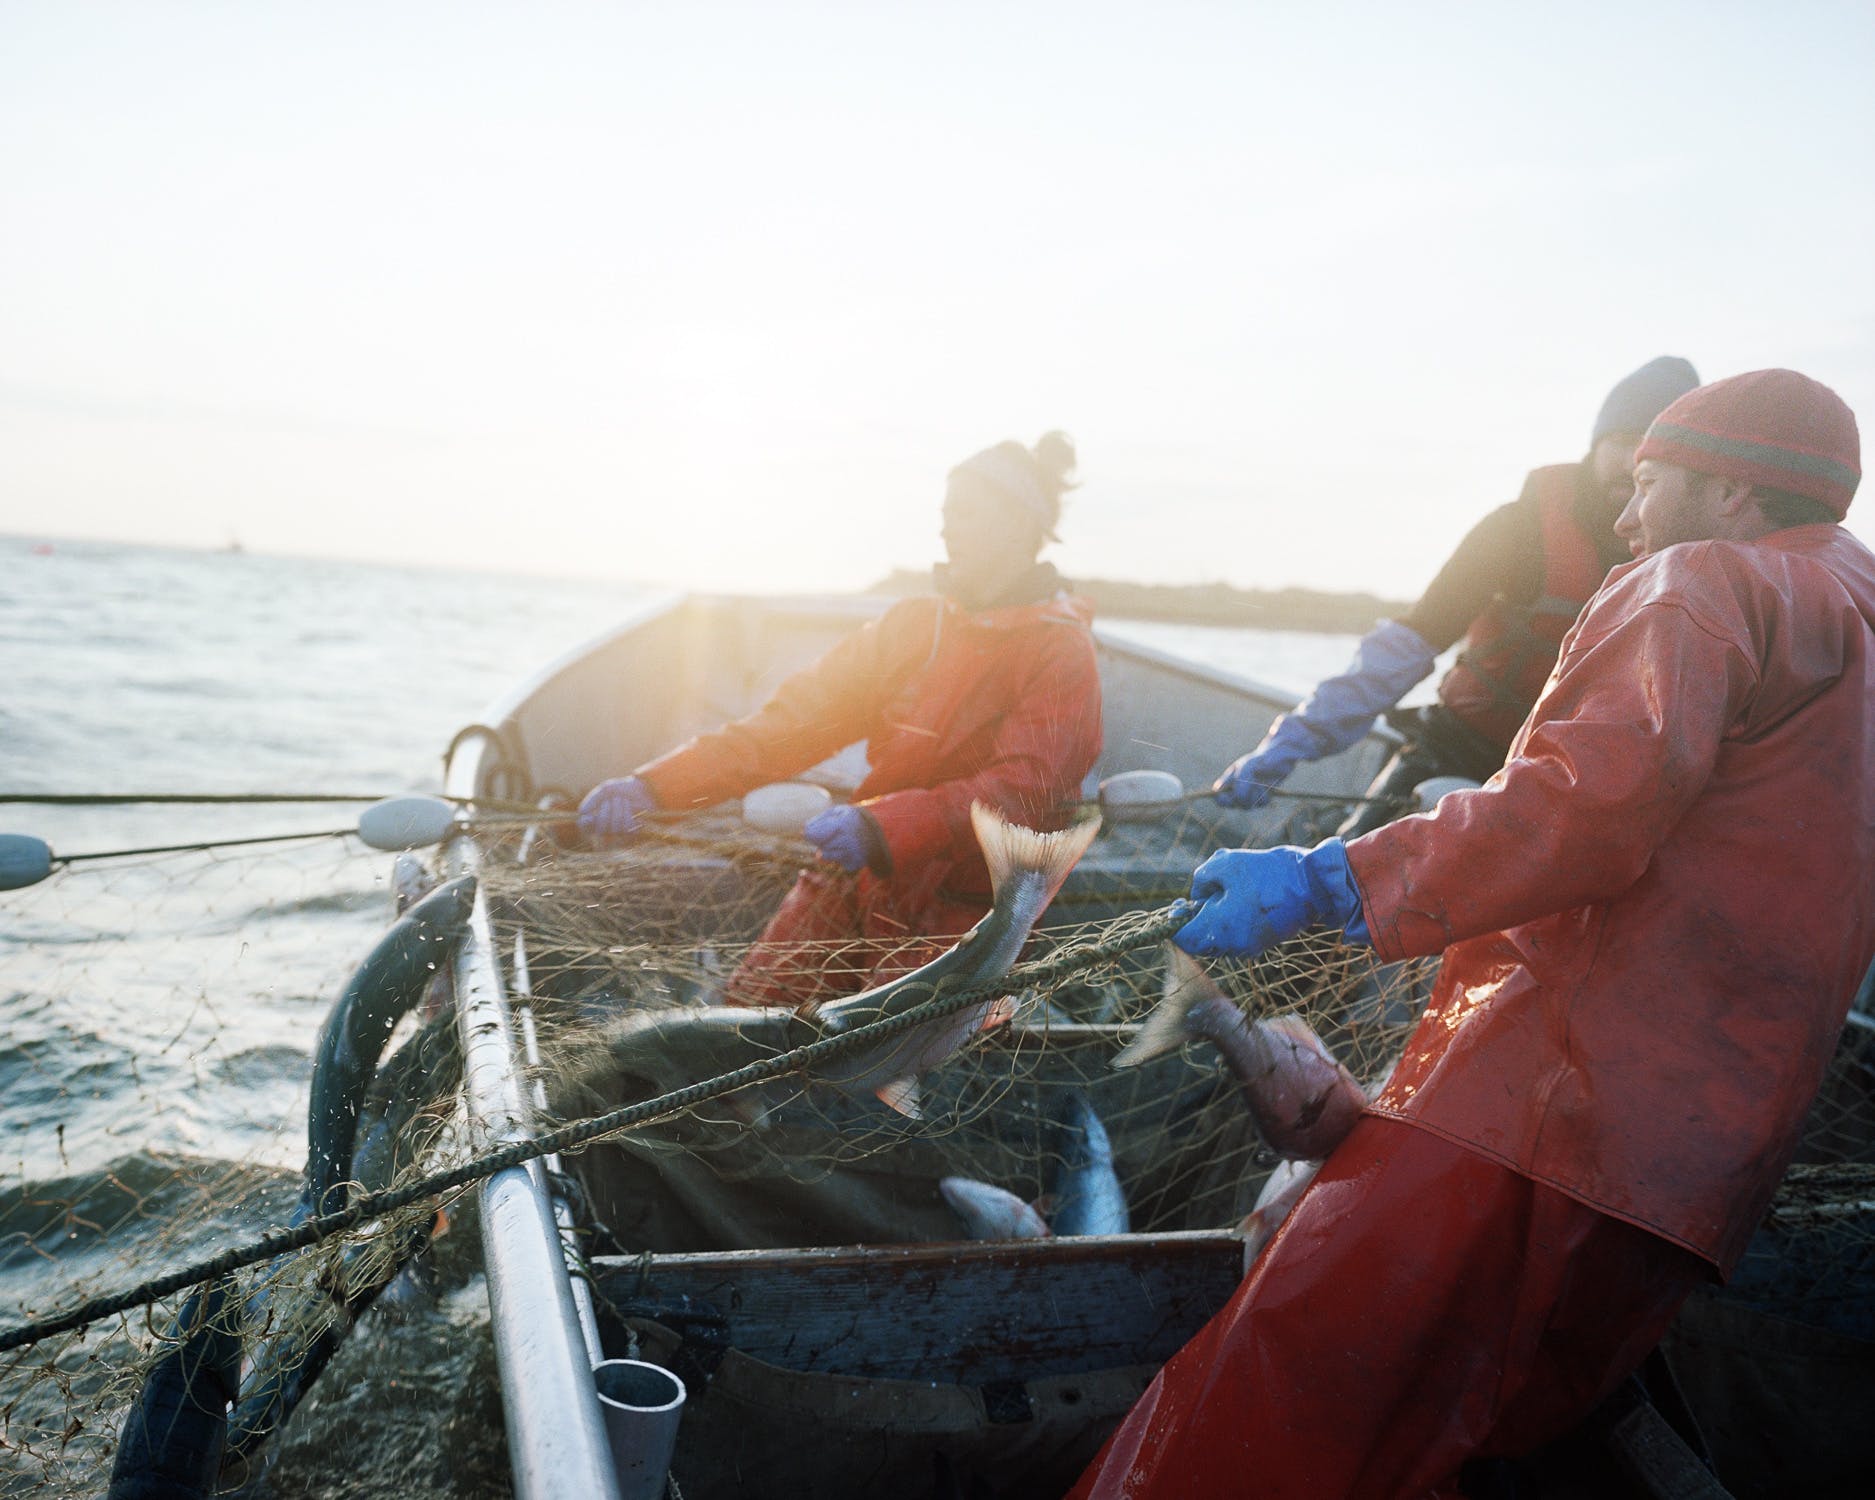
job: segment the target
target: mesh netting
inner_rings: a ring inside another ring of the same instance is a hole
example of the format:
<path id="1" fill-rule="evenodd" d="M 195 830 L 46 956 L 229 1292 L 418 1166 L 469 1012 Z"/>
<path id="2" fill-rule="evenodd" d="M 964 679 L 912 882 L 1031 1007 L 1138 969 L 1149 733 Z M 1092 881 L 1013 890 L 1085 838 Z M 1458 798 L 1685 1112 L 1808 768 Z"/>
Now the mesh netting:
<path id="1" fill-rule="evenodd" d="M 1044 921 L 1022 953 L 1025 968 L 1066 958 L 1070 971 L 1019 991 L 1013 1024 L 994 1031 L 924 1081 L 919 1119 L 896 1115 L 867 1094 L 793 1079 L 758 1091 L 764 1128 L 750 1129 L 751 1106 L 734 1097 L 590 1155 L 611 1158 L 588 1172 L 598 1206 L 621 1247 L 681 1250 L 825 1242 L 800 1230 L 866 1229 L 865 1239 L 953 1238 L 962 1231 L 933 1188 L 942 1176 L 969 1176 L 1031 1199 L 1046 1196 L 1062 1164 L 1059 1125 L 1072 1095 L 1088 1099 L 1109 1135 L 1135 1229 L 1226 1227 L 1246 1214 L 1275 1159 L 1261 1144 L 1217 1050 L 1197 1044 L 1141 1068 L 1114 1070 L 1112 1059 L 1165 990 L 1167 959 L 1155 943 L 1085 967 L 1072 962 L 1078 951 L 1127 927 L 1122 915 L 1086 922 Z M 721 1008 L 762 923 L 799 867 L 745 851 L 764 900 L 728 903 L 720 937 L 698 933 L 699 902 L 674 893 L 668 851 L 630 850 L 603 860 L 560 860 L 544 868 L 488 872 L 497 911 L 525 928 L 532 979 L 555 1056 L 553 1103 L 562 1114 L 587 1114 L 796 1046 L 812 1031 L 780 1017 Z M 1431 964 L 1384 965 L 1325 936 L 1305 936 L 1251 965 L 1213 964 L 1211 973 L 1250 1015 L 1301 1014 L 1359 1079 L 1377 1078 L 1392 1060 L 1431 980 Z M 932 943 L 916 938 L 761 945 L 766 963 L 812 972 L 847 993 L 931 957 Z M 720 876 L 708 858 L 689 861 L 693 897 Z M 650 1207 L 681 1195 L 663 1223 Z"/>
<path id="2" fill-rule="evenodd" d="M 310 1058 L 320 1021 L 390 916 L 391 861 L 339 841 L 233 855 L 190 855 L 73 870 L 5 897 L 12 1034 L 6 1061 L 13 1172 L 0 1205 L 0 1259 L 10 1326 L 54 1313 L 301 1218 Z M 584 1145 L 566 1159 L 599 1250 L 666 1251 L 958 1239 L 966 1228 L 936 1184 L 965 1176 L 1049 1208 L 1070 1158 L 1062 1122 L 1083 1102 L 1106 1128 L 1132 1231 L 1230 1228 L 1245 1217 L 1278 1159 L 1263 1143 L 1217 1049 L 1195 1042 L 1127 1070 L 1112 1061 L 1165 991 L 1168 959 L 1151 926 L 1222 834 L 1195 811 L 1103 834 L 1021 952 L 1009 1021 L 979 1033 L 925 1077 L 917 1116 L 797 1071 Z M 454 1493 L 467 1442 L 438 1437 L 397 1392 L 423 1389 L 428 1414 L 486 1396 L 485 1334 L 462 1300 L 476 1298 L 471 1234 L 436 1235 L 471 1209 L 460 1191 L 431 1196 L 297 1251 L 0 1356 L 0 1455 L 5 1493 L 92 1494 L 102 1487 L 129 1407 L 152 1374 L 215 1357 L 204 1324 L 229 1329 L 243 1348 L 228 1477 L 247 1476 L 252 1494 L 371 1493 L 390 1479 L 343 1445 L 294 1435 L 395 1412 L 408 1424 L 394 1483 L 406 1495 Z M 738 970 L 811 851 L 717 813 L 602 855 L 571 855 L 513 831 L 488 844 L 480 873 L 509 987 L 524 981 L 539 1034 L 545 1124 L 588 1118 L 786 1053 L 819 1035 L 811 1016 L 729 1006 Z M 1384 1075 L 1431 985 L 1430 961 L 1388 966 L 1322 935 L 1307 935 L 1252 963 L 1210 965 L 1212 976 L 1248 1017 L 1300 1016 L 1363 1084 Z M 361 1192 L 416 1182 L 477 1152 L 458 1094 L 460 1067 L 447 984 L 437 984 L 392 1035 L 360 1114 L 352 1172 Z M 1867 1168 L 1798 1168 L 1766 1233 L 1829 1267 L 1795 1290 L 1761 1237 L 1758 1296 L 1807 1316 L 1853 1318 L 1823 1303 L 1872 1269 Z M 1875 1135 L 1868 1028 L 1853 1024 L 1812 1117 L 1804 1161 L 1866 1161 Z M 921 963 L 944 944 L 909 936 L 793 945 L 777 957 L 846 991 Z M 455 1357 L 463 1388 L 437 1396 L 436 1361 Z"/>
<path id="3" fill-rule="evenodd" d="M 8 1041 L 0 1053 L 10 1162 L 0 1201 L 0 1277 L 9 1327 L 246 1239 L 294 1217 L 306 1153 L 306 1089 L 314 1036 L 335 994 L 387 917 L 388 860 L 335 836 L 304 843 L 73 865 L 38 886 L 4 894 Z M 98 1493 L 126 1409 L 186 1312 L 180 1295 L 0 1358 L 0 1486 L 8 1493 Z M 253 1327 L 256 1362 L 275 1345 L 290 1364 L 306 1358 L 274 1335 L 291 1326 L 309 1350 L 341 1301 L 327 1289 L 367 1280 L 400 1226 L 385 1223 L 346 1243 L 245 1273 L 225 1298 L 221 1320 Z M 453 1107 L 445 1067 L 418 1106 L 380 1104 L 376 1118 L 397 1127 L 359 1166 L 386 1177 L 410 1170 Z"/>

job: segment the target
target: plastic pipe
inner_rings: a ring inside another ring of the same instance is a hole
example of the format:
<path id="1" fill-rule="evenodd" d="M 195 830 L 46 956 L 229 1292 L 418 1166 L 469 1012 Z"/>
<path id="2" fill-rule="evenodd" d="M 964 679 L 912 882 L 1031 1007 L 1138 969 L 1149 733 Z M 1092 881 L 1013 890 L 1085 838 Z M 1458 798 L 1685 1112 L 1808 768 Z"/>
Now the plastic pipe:
<path id="1" fill-rule="evenodd" d="M 663 1367 L 641 1360 L 611 1359 L 594 1366 L 593 1376 L 614 1462 L 620 1500 L 663 1500 L 686 1393 L 682 1380 Z"/>

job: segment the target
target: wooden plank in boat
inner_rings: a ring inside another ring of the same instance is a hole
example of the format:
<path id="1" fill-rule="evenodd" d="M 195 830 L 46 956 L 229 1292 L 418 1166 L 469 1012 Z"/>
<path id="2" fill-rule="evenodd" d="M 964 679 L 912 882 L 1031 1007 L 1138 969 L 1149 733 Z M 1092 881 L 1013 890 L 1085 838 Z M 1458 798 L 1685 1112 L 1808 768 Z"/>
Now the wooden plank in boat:
<path id="1" fill-rule="evenodd" d="M 743 1353 L 786 1368 L 886 1379 L 927 1379 L 967 1384 L 1075 1373 L 1129 1364 L 1162 1362 L 1186 1342 L 1235 1290 L 1245 1271 L 1243 1241 L 1227 1231 L 1057 1239 L 746 1251 L 598 1259 L 593 1268 L 601 1294 L 615 1304 L 686 1297 L 707 1303 L 727 1318 L 729 1342 Z"/>

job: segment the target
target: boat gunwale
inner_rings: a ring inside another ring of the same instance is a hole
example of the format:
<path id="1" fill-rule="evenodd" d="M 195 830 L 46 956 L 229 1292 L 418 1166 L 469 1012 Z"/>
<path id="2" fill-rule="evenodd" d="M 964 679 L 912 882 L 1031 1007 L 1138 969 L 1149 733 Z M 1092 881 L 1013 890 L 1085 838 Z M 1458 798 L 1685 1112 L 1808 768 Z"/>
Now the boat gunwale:
<path id="1" fill-rule="evenodd" d="M 967 1239 L 683 1252 L 647 1252 L 593 1255 L 588 1262 L 595 1276 L 610 1272 L 635 1275 L 665 1267 L 675 1270 L 708 1270 L 719 1267 L 727 1274 L 739 1265 L 781 1268 L 894 1264 L 912 1266 L 927 1264 L 962 1270 L 978 1262 L 1018 1268 L 1054 1262 L 1124 1260 L 1148 1249 L 1199 1256 L 1231 1246 L 1241 1255 L 1249 1244 L 1236 1228 L 1214 1228 L 986 1241 Z M 1250 1262 L 1247 1256 L 1242 1265 L 1246 1273 Z"/>
<path id="2" fill-rule="evenodd" d="M 896 599 L 890 596 L 856 595 L 758 595 L 667 591 L 630 611 L 619 623 L 572 646 L 492 700 L 484 710 L 480 722 L 507 732 L 518 720 L 526 705 L 566 672 L 632 634 L 660 620 L 691 609 L 738 610 L 753 608 L 781 611 L 798 620 L 864 621 L 881 615 Z M 1297 693 L 1248 676 L 1195 662 L 1127 637 L 1114 622 L 1096 620 L 1092 631 L 1103 649 L 1123 659 L 1129 659 L 1175 678 L 1231 692 L 1280 711 L 1295 705 Z M 444 789 L 446 795 L 474 796 L 479 778 L 479 760 L 471 773 L 458 777 L 452 760 Z M 1404 741 L 1390 725 L 1377 721 L 1368 735 L 1393 748 Z"/>

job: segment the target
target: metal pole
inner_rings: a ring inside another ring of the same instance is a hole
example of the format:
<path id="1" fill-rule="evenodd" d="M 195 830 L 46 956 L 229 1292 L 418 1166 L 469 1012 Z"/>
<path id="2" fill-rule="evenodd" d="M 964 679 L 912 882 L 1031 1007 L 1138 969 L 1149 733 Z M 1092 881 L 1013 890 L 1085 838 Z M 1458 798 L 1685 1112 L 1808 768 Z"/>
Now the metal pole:
<path id="1" fill-rule="evenodd" d="M 591 1363 L 595 1368 L 606 1358 L 599 1335 L 590 1284 L 582 1273 L 585 1259 L 579 1244 L 576 1223 L 570 1204 L 554 1184 L 562 1172 L 561 1160 L 556 1152 L 530 1165 L 548 1196 L 568 1270 L 570 1292 Z M 528 1067 L 538 1070 L 541 1062 L 531 1001 L 531 984 L 524 933 L 517 929 L 513 935 L 512 980 L 517 1003 L 516 1010 Z M 536 1071 L 532 1089 L 532 1103 L 544 1113 L 547 1103 L 545 1086 Z"/>
<path id="2" fill-rule="evenodd" d="M 514 1489 L 520 1500 L 556 1500 L 569 1496 L 617 1500 L 618 1488 L 584 1337 L 575 1310 L 559 1234 L 541 1183 L 522 1166 L 499 1173 L 482 1183 L 480 1205 L 484 1258 Z M 477 1150 L 528 1135 L 531 1123 L 501 981 L 486 899 L 480 892 L 456 957 L 455 983 L 465 1096 Z M 459 835 L 450 845 L 449 860 L 458 873 L 474 873 L 478 862 L 471 838 Z"/>

